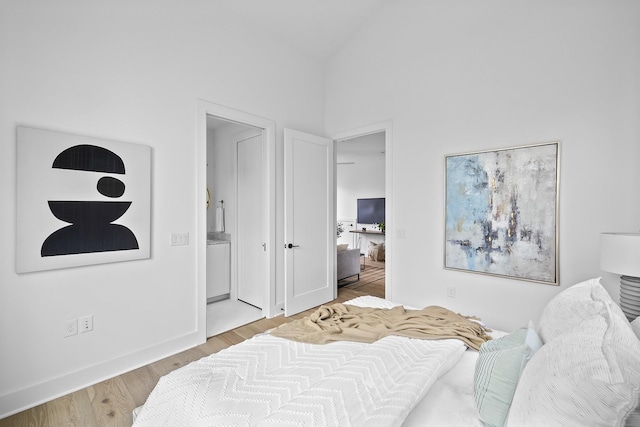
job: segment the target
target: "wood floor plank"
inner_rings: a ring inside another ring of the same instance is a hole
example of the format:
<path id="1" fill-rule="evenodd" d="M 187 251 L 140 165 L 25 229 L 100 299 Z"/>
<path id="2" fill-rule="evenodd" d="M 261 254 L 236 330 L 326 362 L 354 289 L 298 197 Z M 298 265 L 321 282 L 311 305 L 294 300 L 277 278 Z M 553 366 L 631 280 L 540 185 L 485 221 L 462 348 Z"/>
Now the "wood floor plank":
<path id="1" fill-rule="evenodd" d="M 263 323 L 267 330 L 277 327 L 284 323 L 288 322 L 289 320 L 282 315 L 283 316 L 278 316 L 274 318 L 270 318 L 270 319 L 265 318 Z"/>
<path id="2" fill-rule="evenodd" d="M 122 379 L 122 376 L 118 376 L 89 387 L 87 389 L 89 397 L 98 425 L 102 427 L 129 427 L 133 424 L 132 411 L 135 408 L 132 397 Z"/>
<path id="3" fill-rule="evenodd" d="M 43 404 L 6 418 L 0 421 L 0 427 L 49 427 L 45 405 Z"/>
<path id="4" fill-rule="evenodd" d="M 45 404 L 47 411 L 48 424 L 51 426 L 70 427 L 99 427 L 93 408 L 86 389 L 84 389 L 64 396 L 52 402 Z"/>
<path id="5" fill-rule="evenodd" d="M 245 340 L 244 339 L 244 338 L 239 335 L 234 331 L 236 330 L 232 330 L 218 335 L 218 338 L 224 342 L 226 342 L 229 346 L 237 344 Z"/>
<path id="6" fill-rule="evenodd" d="M 160 377 L 148 364 L 139 368 L 121 375 L 123 381 L 133 399 L 134 407 L 137 407 L 144 404 L 149 394 L 149 390 L 153 389 L 157 383 Z"/>
<path id="7" fill-rule="evenodd" d="M 228 344 L 217 336 L 213 336 L 208 339 L 205 343 L 200 345 L 199 347 L 208 354 L 216 353 L 228 347 Z"/>
<path id="8" fill-rule="evenodd" d="M 197 347 L 193 348 L 160 360 L 149 365 L 159 376 L 163 376 L 176 369 L 186 365 L 207 355 L 206 353 Z"/>
<path id="9" fill-rule="evenodd" d="M 243 326 L 239 328 L 235 329 L 235 332 L 246 340 L 251 338 L 257 334 L 264 332 L 265 328 L 265 322 L 257 321 Z"/>

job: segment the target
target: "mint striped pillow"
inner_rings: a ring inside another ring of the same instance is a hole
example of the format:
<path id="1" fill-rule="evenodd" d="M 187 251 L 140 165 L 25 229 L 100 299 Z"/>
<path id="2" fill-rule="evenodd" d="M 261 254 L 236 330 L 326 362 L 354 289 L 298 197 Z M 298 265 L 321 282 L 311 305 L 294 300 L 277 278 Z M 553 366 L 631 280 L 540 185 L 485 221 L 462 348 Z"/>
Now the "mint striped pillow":
<path id="1" fill-rule="evenodd" d="M 474 395 L 480 418 L 485 426 L 500 427 L 504 425 L 516 388 L 519 379 L 523 369 L 534 353 L 543 345 L 535 330 L 531 321 L 528 327 L 519 329 L 503 337 L 486 342 L 481 346 L 475 369 L 474 382 Z"/>

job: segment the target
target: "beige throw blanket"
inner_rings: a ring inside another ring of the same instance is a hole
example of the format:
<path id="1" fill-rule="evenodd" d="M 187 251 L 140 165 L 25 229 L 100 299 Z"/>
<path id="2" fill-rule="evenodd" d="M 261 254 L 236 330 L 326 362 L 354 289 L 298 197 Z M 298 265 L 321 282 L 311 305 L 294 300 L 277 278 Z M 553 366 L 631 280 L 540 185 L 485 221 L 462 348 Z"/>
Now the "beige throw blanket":
<path id="1" fill-rule="evenodd" d="M 429 339 L 459 339 L 477 351 L 482 343 L 491 339 L 487 334 L 487 330 L 481 325 L 449 310 L 438 306 L 430 306 L 420 310 L 407 310 L 400 306 L 388 309 L 361 307 L 339 303 L 328 306 L 322 306 L 310 316 L 281 325 L 270 332 L 272 335 L 296 341 L 320 344 L 343 340 L 370 343 L 389 335 L 396 335 L 410 338 Z"/>

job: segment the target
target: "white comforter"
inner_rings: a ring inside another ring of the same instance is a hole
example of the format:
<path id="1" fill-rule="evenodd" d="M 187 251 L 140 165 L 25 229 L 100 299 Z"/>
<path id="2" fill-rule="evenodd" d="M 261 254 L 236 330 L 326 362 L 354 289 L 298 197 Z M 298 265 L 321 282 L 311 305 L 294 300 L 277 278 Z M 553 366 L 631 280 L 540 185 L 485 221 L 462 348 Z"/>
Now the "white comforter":
<path id="1" fill-rule="evenodd" d="M 350 342 L 339 342 L 323 345 L 300 343 L 262 334 L 190 364 L 162 377 L 137 416 L 133 426 L 281 426 L 285 425 L 308 426 L 399 426 L 436 380 L 458 362 L 467 347 L 459 340 L 430 341 L 391 336 L 370 344 Z M 372 297 L 362 297 L 348 302 L 355 305 L 389 307 L 394 304 Z"/>

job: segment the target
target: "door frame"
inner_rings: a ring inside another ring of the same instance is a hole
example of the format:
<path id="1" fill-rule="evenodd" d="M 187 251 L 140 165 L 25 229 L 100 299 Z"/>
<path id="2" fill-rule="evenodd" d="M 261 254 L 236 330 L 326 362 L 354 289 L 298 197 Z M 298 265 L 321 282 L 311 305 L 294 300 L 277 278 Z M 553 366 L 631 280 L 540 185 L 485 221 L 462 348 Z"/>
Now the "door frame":
<path id="1" fill-rule="evenodd" d="M 207 227 L 206 208 L 207 168 L 206 163 L 207 135 L 207 127 L 206 122 L 207 116 L 214 116 L 218 118 L 263 129 L 263 147 L 264 179 L 265 210 L 267 229 L 265 233 L 267 252 L 267 284 L 264 290 L 265 300 L 262 312 L 265 317 L 272 317 L 278 314 L 275 298 L 275 240 L 275 144 L 276 126 L 275 121 L 204 100 L 197 99 L 197 119 L 195 160 L 196 168 L 196 194 L 195 201 L 196 231 L 194 240 L 196 247 L 196 265 L 197 297 L 196 301 L 197 313 L 197 332 L 203 343 L 206 339 L 206 263 Z"/>
<path id="2" fill-rule="evenodd" d="M 330 134 L 330 138 L 335 141 L 351 139 L 371 134 L 385 132 L 385 225 L 386 229 L 385 248 L 385 299 L 394 301 L 394 295 L 393 280 L 394 258 L 394 243 L 393 234 L 395 229 L 393 219 L 393 173 L 392 169 L 393 161 L 392 155 L 393 137 L 393 121 L 389 120 Z M 337 213 L 336 209 L 337 203 L 337 177 L 335 176 L 338 168 L 334 168 L 334 223 L 337 223 Z M 334 154 L 338 151 L 334 149 Z"/>

